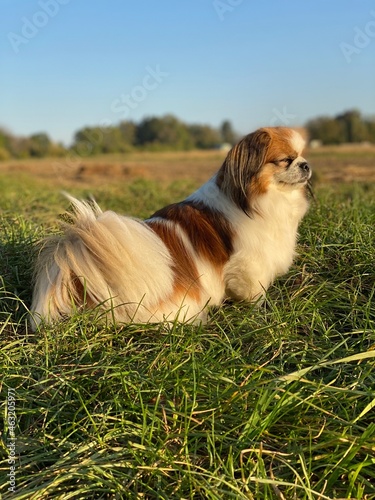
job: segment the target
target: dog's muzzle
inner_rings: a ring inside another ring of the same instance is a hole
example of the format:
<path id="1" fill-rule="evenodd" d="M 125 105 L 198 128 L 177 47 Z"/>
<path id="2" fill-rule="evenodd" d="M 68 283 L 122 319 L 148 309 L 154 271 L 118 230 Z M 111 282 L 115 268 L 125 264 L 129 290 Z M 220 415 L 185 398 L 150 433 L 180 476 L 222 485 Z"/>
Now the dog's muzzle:
<path id="1" fill-rule="evenodd" d="M 306 162 L 301 162 L 298 166 L 301 172 L 305 178 L 309 179 L 311 176 L 311 169 L 308 163 Z"/>

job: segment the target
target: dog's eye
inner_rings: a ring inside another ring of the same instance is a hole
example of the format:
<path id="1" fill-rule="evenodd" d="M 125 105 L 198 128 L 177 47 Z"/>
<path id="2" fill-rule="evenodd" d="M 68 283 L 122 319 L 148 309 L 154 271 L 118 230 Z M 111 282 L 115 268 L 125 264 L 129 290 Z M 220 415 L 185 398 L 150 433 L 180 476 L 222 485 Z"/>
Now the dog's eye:
<path id="1" fill-rule="evenodd" d="M 274 162 L 277 164 L 285 163 L 288 167 L 293 162 L 293 158 L 288 157 L 284 157 L 286 158 L 283 158 Z"/>
<path id="2" fill-rule="evenodd" d="M 289 157 L 287 157 L 282 160 L 282 161 L 288 164 L 289 165 L 292 163 L 293 159 Z"/>

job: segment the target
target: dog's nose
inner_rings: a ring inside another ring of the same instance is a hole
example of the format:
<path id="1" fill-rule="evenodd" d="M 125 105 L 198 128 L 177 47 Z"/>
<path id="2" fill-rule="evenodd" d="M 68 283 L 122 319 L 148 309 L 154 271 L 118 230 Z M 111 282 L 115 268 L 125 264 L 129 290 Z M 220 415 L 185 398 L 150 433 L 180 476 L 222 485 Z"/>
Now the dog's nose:
<path id="1" fill-rule="evenodd" d="M 299 164 L 299 168 L 306 173 L 308 173 L 310 170 L 310 168 L 307 162 L 303 162 Z"/>

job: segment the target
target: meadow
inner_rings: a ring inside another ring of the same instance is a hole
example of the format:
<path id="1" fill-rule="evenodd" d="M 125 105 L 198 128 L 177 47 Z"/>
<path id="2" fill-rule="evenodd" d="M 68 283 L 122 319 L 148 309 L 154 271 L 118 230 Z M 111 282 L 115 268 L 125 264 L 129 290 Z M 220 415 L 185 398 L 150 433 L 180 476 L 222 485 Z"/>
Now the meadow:
<path id="1" fill-rule="evenodd" d="M 206 326 L 174 325 L 99 325 L 82 313 L 60 324 L 31 332 L 27 323 L 36 242 L 43 236 L 59 230 L 58 219 L 69 206 L 59 192 L 64 189 L 77 196 L 94 195 L 101 207 L 141 217 L 190 193 L 219 166 L 224 153 L 139 153 L 125 157 L 99 158 L 52 165 L 57 160 L 13 161 L 0 163 L 0 389 L 1 393 L 0 492 L 2 499 L 144 498 L 149 499 L 344 499 L 375 500 L 375 158 L 373 150 L 312 150 L 310 156 L 315 173 L 315 197 L 300 229 L 298 256 L 290 271 L 270 288 L 263 306 L 229 302 L 212 311 Z"/>

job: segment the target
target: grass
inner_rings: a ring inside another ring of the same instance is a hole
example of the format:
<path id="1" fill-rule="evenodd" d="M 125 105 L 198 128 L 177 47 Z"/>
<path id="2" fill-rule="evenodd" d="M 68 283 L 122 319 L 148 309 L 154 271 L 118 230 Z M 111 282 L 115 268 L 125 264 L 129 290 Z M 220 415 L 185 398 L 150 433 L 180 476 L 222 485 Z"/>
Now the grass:
<path id="1" fill-rule="evenodd" d="M 341 186 L 316 189 L 317 199 L 301 227 L 298 258 L 293 268 L 268 291 L 266 304 L 259 308 L 249 305 L 230 303 L 213 312 L 209 323 L 201 328 L 185 325 L 140 325 L 96 326 L 85 314 L 34 334 L 27 328 L 26 315 L 31 293 L 32 244 L 45 233 L 56 229 L 54 218 L 67 204 L 50 189 L 25 177 L 4 182 L 0 189 L 2 212 L 0 226 L 0 374 L 2 429 L 0 457 L 0 492 L 3 499 L 86 498 L 210 499 L 375 499 L 375 309 L 374 284 L 375 238 L 374 233 L 375 185 Z M 145 217 L 161 205 L 180 198 L 192 189 L 183 182 L 168 187 L 148 181 L 136 181 L 131 184 L 96 190 L 96 197 L 101 206 Z M 15 390 L 16 492 L 9 491 L 9 440 L 8 389 Z M 73 194 L 88 195 L 83 188 Z"/>

